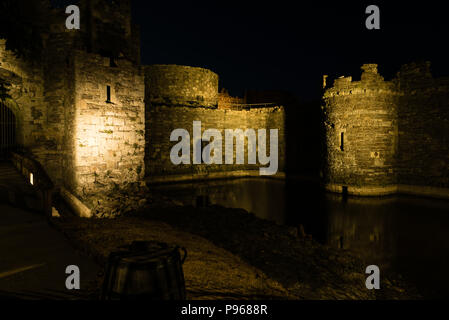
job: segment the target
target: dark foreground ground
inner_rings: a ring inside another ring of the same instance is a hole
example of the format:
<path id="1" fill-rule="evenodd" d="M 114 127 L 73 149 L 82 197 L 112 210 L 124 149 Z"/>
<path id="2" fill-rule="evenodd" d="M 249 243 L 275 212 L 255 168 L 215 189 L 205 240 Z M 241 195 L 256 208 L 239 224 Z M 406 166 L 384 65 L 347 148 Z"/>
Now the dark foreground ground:
<path id="1" fill-rule="evenodd" d="M 0 202 L 0 300 L 12 298 L 25 299 L 79 299 L 84 297 L 84 293 L 89 293 L 82 290 L 67 291 L 65 283 L 67 277 L 66 268 L 70 265 L 77 265 L 83 272 L 81 279 L 81 286 L 83 287 L 96 279 L 97 274 L 102 268 L 87 256 L 78 253 L 62 234 L 50 226 L 42 214 L 11 206 Z"/>
<path id="2" fill-rule="evenodd" d="M 78 249 L 90 255 L 102 266 L 110 252 L 135 240 L 156 240 L 185 247 L 188 252 L 188 257 L 183 267 L 185 276 L 188 299 L 417 299 L 421 298 L 414 288 L 402 281 L 399 275 L 387 277 L 381 274 L 381 290 L 368 290 L 365 286 L 365 280 L 367 276 L 364 272 L 367 264 L 347 251 L 324 246 L 293 228 L 279 225 L 260 219 L 242 209 L 232 209 L 215 206 L 200 208 L 199 207 L 153 204 L 146 209 L 109 219 L 82 219 L 69 214 L 63 206 L 58 208 L 62 214 L 62 218 L 52 218 L 51 223 L 63 232 Z M 93 299 L 98 296 L 102 279 L 101 273 L 96 282 L 91 282 L 88 289 Z"/>

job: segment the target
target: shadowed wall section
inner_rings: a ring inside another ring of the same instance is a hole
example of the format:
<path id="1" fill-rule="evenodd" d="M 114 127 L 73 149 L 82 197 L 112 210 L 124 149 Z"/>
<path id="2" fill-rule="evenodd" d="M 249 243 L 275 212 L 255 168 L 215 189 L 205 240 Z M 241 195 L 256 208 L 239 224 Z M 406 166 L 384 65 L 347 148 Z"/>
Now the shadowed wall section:
<path id="1" fill-rule="evenodd" d="M 52 160 L 52 139 L 47 127 L 48 120 L 47 105 L 45 101 L 44 82 L 43 70 L 38 65 L 26 62 L 15 57 L 11 51 L 5 49 L 5 40 L 0 39 L 0 78 L 10 84 L 8 88 L 11 99 L 6 99 L 5 104 L 15 115 L 17 124 L 16 131 L 16 140 L 19 145 L 29 149 L 42 164 L 51 166 Z M 56 180 L 60 178 L 60 172 L 57 168 L 48 173 Z"/>
<path id="2" fill-rule="evenodd" d="M 399 88 L 401 92 L 400 101 L 398 108 L 399 122 L 398 167 L 397 165 L 398 180 L 399 184 L 449 188 L 449 78 L 433 78 L 430 71 L 430 63 L 414 64 L 404 65 L 398 74 L 399 82 Z"/>

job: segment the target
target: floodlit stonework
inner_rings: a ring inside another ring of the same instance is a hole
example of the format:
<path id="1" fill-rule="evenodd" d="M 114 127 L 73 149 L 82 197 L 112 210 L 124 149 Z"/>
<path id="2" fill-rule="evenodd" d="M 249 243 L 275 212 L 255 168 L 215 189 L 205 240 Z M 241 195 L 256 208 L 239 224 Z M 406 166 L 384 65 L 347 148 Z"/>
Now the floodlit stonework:
<path id="1" fill-rule="evenodd" d="M 359 195 L 382 195 L 396 193 L 402 193 L 442 197 L 449 197 L 449 109 L 447 103 L 449 99 L 449 78 L 435 78 L 431 75 L 429 62 L 403 65 L 394 80 L 386 81 L 377 71 L 377 64 L 367 64 L 362 66 L 361 81 L 352 81 L 352 77 L 342 77 L 335 80 L 333 86 L 326 89 L 324 93 L 324 105 L 327 153 L 325 171 L 325 180 L 327 189 L 336 192 L 346 192 Z"/>
<path id="2" fill-rule="evenodd" d="M 17 144 L 25 149 L 41 164 L 57 187 L 71 199 L 78 198 L 82 202 L 72 201 L 90 207 L 79 209 L 85 213 L 102 205 L 97 200 L 103 194 L 124 190 L 156 181 L 173 181 L 189 179 L 250 175 L 259 170 L 259 165 L 203 165 L 197 166 L 172 164 L 170 160 L 170 149 L 175 143 L 170 141 L 170 134 L 174 129 L 191 126 L 192 121 L 201 121 L 205 127 L 212 127 L 220 130 L 238 128 L 279 129 L 279 172 L 283 171 L 284 145 L 284 110 L 281 106 L 237 108 L 230 106 L 219 108 L 218 74 L 203 68 L 173 65 L 158 65 L 144 66 L 140 64 L 140 30 L 131 23 L 131 3 L 127 0 L 106 4 L 102 0 L 80 1 L 81 17 L 81 30 L 69 30 L 65 28 L 65 13 L 61 10 L 52 9 L 49 33 L 44 35 L 44 51 L 41 60 L 32 62 L 16 58 L 5 46 L 5 40 L 0 40 L 0 78 L 11 84 L 10 91 L 11 98 L 5 103 L 15 114 Z"/>
<path id="3" fill-rule="evenodd" d="M 5 47 L 5 40 L 0 40 L 0 78 L 10 84 L 9 91 L 10 97 L 4 103 L 15 115 L 17 144 L 25 149 L 40 163 L 56 186 L 85 205 L 83 212 L 94 212 L 100 207 L 114 208 L 114 203 L 104 204 L 96 200 L 103 194 L 135 189 L 151 183 L 250 176 L 259 176 L 260 164 L 236 164 L 235 154 L 233 164 L 172 164 L 170 150 L 176 142 L 170 141 L 170 133 L 177 128 L 191 128 L 193 121 L 201 121 L 202 129 L 215 128 L 224 136 L 225 129 L 278 129 L 278 177 L 285 177 L 286 147 L 285 108 L 271 102 L 279 102 L 276 93 L 249 93 L 244 98 L 232 97 L 225 91 L 219 92 L 219 76 L 211 70 L 197 67 L 173 65 L 157 65 L 145 66 L 140 64 L 140 30 L 131 23 L 131 3 L 126 0 L 107 5 L 98 0 L 80 1 L 82 30 L 65 29 L 65 12 L 51 9 L 50 33 L 43 35 L 44 52 L 40 61 L 27 61 L 18 58 Z M 392 81 L 385 81 L 374 64 L 364 65 L 360 81 L 353 81 L 351 77 L 342 77 L 335 80 L 332 87 L 325 87 L 330 79 L 323 77 L 326 144 L 324 176 L 326 188 L 331 191 L 362 195 L 383 195 L 401 192 L 411 194 L 449 197 L 449 108 L 449 78 L 432 78 L 429 63 L 404 65 Z M 122 198 L 139 204 L 141 199 L 132 199 L 125 194 Z M 245 156 L 249 152 L 245 138 Z"/>

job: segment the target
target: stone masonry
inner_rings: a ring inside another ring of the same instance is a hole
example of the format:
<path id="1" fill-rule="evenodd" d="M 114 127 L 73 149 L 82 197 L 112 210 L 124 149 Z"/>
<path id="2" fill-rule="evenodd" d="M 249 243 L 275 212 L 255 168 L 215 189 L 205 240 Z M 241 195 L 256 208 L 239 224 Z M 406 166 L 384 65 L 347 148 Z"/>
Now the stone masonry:
<path id="1" fill-rule="evenodd" d="M 284 126 L 285 114 L 283 107 L 275 107 L 219 108 L 218 75 L 206 69 L 172 65 L 168 66 L 146 66 L 146 127 L 146 166 L 147 180 L 152 181 L 186 179 L 200 179 L 217 177 L 216 173 L 225 173 L 224 177 L 234 174 L 241 175 L 254 174 L 259 168 L 259 164 L 254 165 L 244 164 L 214 164 L 208 165 L 184 164 L 174 165 L 170 159 L 170 150 L 176 142 L 170 142 L 170 133 L 177 128 L 183 128 L 192 133 L 192 121 L 202 121 L 202 132 L 207 129 L 216 129 L 221 132 L 223 139 L 223 151 L 225 146 L 224 136 L 224 129 L 279 129 L 279 166 L 278 171 L 282 172 L 284 168 L 285 156 Z M 245 138 L 245 155 L 247 155 L 247 142 Z"/>
<path id="2" fill-rule="evenodd" d="M 84 212 L 112 210 L 115 204 L 113 199 L 107 203 L 102 200 L 106 194 L 142 203 L 141 199 L 125 196 L 128 191 L 144 185 L 146 181 L 165 177 L 169 180 L 184 175 L 196 175 L 204 179 L 212 177 L 209 173 L 223 173 L 230 176 L 253 172 L 260 167 L 255 165 L 186 165 L 174 166 L 169 159 L 171 146 L 176 143 L 170 141 L 170 132 L 177 128 L 191 129 L 193 120 L 202 121 L 203 128 L 232 129 L 279 129 L 279 171 L 283 170 L 284 156 L 284 109 L 280 107 L 235 109 L 231 108 L 219 109 L 218 75 L 210 70 L 195 67 L 171 65 L 158 65 L 144 66 L 140 64 L 140 36 L 138 28 L 131 23 L 131 1 L 125 0 L 104 3 L 99 0 L 81 0 L 80 5 L 83 29 L 79 30 L 66 30 L 65 25 L 66 14 L 61 10 L 50 9 L 49 33 L 42 35 L 44 51 L 40 61 L 26 61 L 17 58 L 5 48 L 5 40 L 0 40 L 0 78 L 11 84 L 9 91 L 11 98 L 3 102 L 15 115 L 17 144 L 41 164 L 53 182 L 72 203 L 82 203 Z M 131 205 L 128 201 L 117 205 L 127 207 Z"/>
<path id="3" fill-rule="evenodd" d="M 324 93 L 324 106 L 327 147 L 325 174 L 327 190 L 363 195 L 378 195 L 396 193 L 404 193 L 448 197 L 449 193 L 449 125 L 449 78 L 433 78 L 430 71 L 430 62 L 404 65 L 394 80 L 386 81 L 377 73 L 377 65 L 373 64 L 362 65 L 361 81 L 352 81 L 352 77 L 342 77 L 335 80 L 333 87 L 327 88 Z"/>

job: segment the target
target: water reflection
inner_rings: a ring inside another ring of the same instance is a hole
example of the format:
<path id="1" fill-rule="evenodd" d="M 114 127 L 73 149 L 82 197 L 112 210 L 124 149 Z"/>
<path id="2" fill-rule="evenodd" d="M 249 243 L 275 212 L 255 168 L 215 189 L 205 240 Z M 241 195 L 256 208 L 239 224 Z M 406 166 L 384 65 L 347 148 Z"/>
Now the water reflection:
<path id="1" fill-rule="evenodd" d="M 199 197 L 207 197 L 209 203 L 219 205 L 230 208 L 242 208 L 257 215 L 258 217 L 276 222 L 282 225 L 285 221 L 285 182 L 281 180 L 267 179 L 235 179 L 233 180 L 220 180 L 204 182 L 187 183 L 171 185 L 166 185 L 157 187 L 157 191 L 162 192 L 168 196 L 173 197 L 187 205 L 197 205 Z"/>
<path id="2" fill-rule="evenodd" d="M 383 264 L 383 268 L 388 267 L 387 263 L 395 254 L 394 233 L 392 220 L 395 218 L 393 213 L 396 199 L 390 198 L 383 199 L 381 198 L 374 199 L 366 198 L 355 198 L 349 197 L 345 202 L 339 195 L 327 194 L 326 198 L 328 222 L 326 239 L 324 239 L 326 243 L 339 248 L 349 249 L 367 258 L 371 264 Z"/>
<path id="3" fill-rule="evenodd" d="M 207 197 L 209 202 L 227 207 L 242 208 L 260 217 L 281 224 L 297 225 L 302 224 L 305 228 L 306 232 L 312 234 L 315 239 L 332 246 L 351 250 L 360 256 L 369 264 L 377 264 L 385 272 L 394 271 L 402 274 L 416 284 L 422 293 L 429 297 L 449 297 L 449 281 L 445 274 L 449 267 L 449 201 L 430 199 L 419 199 L 402 196 L 374 198 L 348 197 L 344 199 L 339 195 L 324 193 L 317 184 L 291 181 L 287 182 L 269 179 L 240 179 L 236 180 L 166 186 L 157 188 L 162 192 L 175 197 L 184 203 L 195 205 L 199 196 Z"/>
<path id="4" fill-rule="evenodd" d="M 370 263 L 379 265 L 383 270 L 399 272 L 414 282 L 425 295 L 431 297 L 449 296 L 449 282 L 445 274 L 449 267 L 449 241 L 447 237 L 449 229 L 449 202 L 435 199 L 418 199 L 402 196 L 386 198 L 349 198 L 345 204 L 336 195 L 327 195 L 328 235 L 326 242 L 332 245 L 339 245 L 339 239 L 343 237 L 343 246 L 355 252 Z"/>

